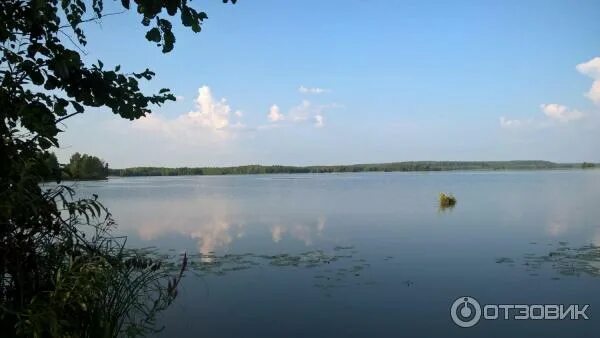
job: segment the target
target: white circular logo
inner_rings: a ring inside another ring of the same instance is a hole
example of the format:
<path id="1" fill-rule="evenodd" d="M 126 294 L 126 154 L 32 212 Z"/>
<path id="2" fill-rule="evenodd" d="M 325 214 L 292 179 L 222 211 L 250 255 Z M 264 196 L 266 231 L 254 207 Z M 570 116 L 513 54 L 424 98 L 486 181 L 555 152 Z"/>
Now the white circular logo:
<path id="1" fill-rule="evenodd" d="M 476 325 L 479 321 L 481 317 L 481 308 L 479 303 L 474 298 L 470 297 L 463 296 L 455 300 L 451 307 L 451 316 L 454 323 L 461 327 L 467 328 Z"/>

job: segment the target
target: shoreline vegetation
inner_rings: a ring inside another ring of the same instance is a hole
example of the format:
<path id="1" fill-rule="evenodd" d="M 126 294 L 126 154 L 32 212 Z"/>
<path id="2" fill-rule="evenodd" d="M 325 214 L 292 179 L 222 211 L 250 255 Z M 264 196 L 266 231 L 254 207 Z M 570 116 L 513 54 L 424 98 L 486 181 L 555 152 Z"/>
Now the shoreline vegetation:
<path id="1" fill-rule="evenodd" d="M 520 160 L 516 161 L 416 161 L 364 164 L 342 165 L 308 166 L 257 165 L 251 165 L 224 167 L 179 167 L 175 168 L 163 167 L 136 167 L 120 169 L 108 169 L 108 176 L 117 177 L 156 176 L 182 176 L 205 175 L 237 175 L 260 174 L 291 174 L 314 173 L 378 172 L 414 172 L 437 171 L 486 171 L 509 170 L 545 170 L 568 169 L 587 169 L 600 168 L 600 164 L 594 163 L 559 163 L 537 160 Z"/>

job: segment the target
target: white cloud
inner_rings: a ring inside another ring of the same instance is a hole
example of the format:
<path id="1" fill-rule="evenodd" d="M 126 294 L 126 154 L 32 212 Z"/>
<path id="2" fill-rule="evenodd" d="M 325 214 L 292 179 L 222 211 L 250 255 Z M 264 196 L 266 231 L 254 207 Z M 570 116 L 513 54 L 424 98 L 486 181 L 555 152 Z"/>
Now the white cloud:
<path id="1" fill-rule="evenodd" d="M 182 95 L 177 95 L 176 97 L 175 95 L 176 101 L 182 101 L 186 98 Z"/>
<path id="2" fill-rule="evenodd" d="M 274 104 L 269 108 L 267 118 L 271 123 L 255 126 L 248 126 L 242 123 L 244 114 L 241 110 L 234 110 L 225 98 L 217 99 L 213 94 L 210 87 L 204 85 L 198 89 L 198 94 L 195 100 L 195 109 L 170 119 L 163 114 L 151 114 L 134 122 L 133 127 L 137 129 L 157 133 L 172 139 L 177 143 L 197 146 L 202 145 L 210 146 L 225 145 L 225 141 L 239 136 L 244 132 L 253 132 L 271 129 L 297 123 L 309 123 L 318 128 L 324 127 L 326 118 L 326 110 L 341 107 L 336 104 L 314 104 L 307 100 L 303 100 L 299 105 L 293 107 L 285 114 L 278 105 Z"/>
<path id="3" fill-rule="evenodd" d="M 315 105 L 310 101 L 305 99 L 298 105 L 294 106 L 285 114 L 283 113 L 278 105 L 274 104 L 270 107 L 267 117 L 270 122 L 274 122 L 287 121 L 288 123 L 300 123 L 305 122 L 307 123 L 312 121 L 314 126 L 321 129 L 324 126 L 325 118 L 324 112 L 329 109 L 342 107 L 339 105 L 334 103 L 328 104 L 319 104 Z M 309 87 L 301 86 L 297 89 L 302 93 L 309 94 L 319 94 L 331 91 L 331 90 L 317 87 Z M 270 124 L 265 126 L 257 126 L 257 130 L 269 129 L 280 124 Z"/>
<path id="4" fill-rule="evenodd" d="M 310 120 L 317 120 L 324 121 L 325 112 L 331 109 L 340 108 L 344 106 L 334 103 L 315 105 L 311 102 L 307 100 L 303 100 L 301 104 L 292 108 L 289 114 L 291 119 L 298 122 Z"/>
<path id="5" fill-rule="evenodd" d="M 501 116 L 499 120 L 501 128 L 513 130 L 536 129 L 551 127 L 551 126 L 556 125 L 556 122 L 562 123 L 566 123 L 578 120 L 584 117 L 586 115 L 581 112 L 559 104 L 543 104 L 539 106 L 547 119 L 535 119 L 531 118 L 527 119 L 512 119 Z"/>
<path id="6" fill-rule="evenodd" d="M 600 105 L 600 80 L 597 80 L 593 82 L 592 86 L 588 92 L 584 95 L 597 104 Z"/>
<path id="7" fill-rule="evenodd" d="M 313 122 L 314 127 L 320 128 L 324 126 L 325 118 L 325 110 L 342 107 L 340 105 L 333 103 L 332 104 L 316 105 L 307 100 L 303 100 L 300 104 L 291 108 L 287 114 L 282 114 L 280 108 L 276 105 L 271 106 L 268 116 L 269 121 L 276 122 L 285 120 L 294 123 Z M 259 127 L 258 129 L 267 129 Z"/>
<path id="8" fill-rule="evenodd" d="M 196 100 L 196 111 L 192 111 L 187 114 L 188 119 L 190 123 L 198 124 L 213 129 L 221 129 L 225 128 L 229 125 L 230 121 L 229 121 L 231 110 L 230 106 L 227 103 L 225 97 L 220 100 L 215 100 L 208 86 L 201 86 L 198 91 L 198 96 Z"/>
<path id="9" fill-rule="evenodd" d="M 280 112 L 280 108 L 276 105 L 275 104 L 270 107 L 268 117 L 269 121 L 274 122 L 282 121 L 284 118 L 283 114 Z"/>
<path id="10" fill-rule="evenodd" d="M 298 90 L 299 92 L 305 94 L 320 94 L 325 93 L 330 91 L 331 90 L 317 87 L 306 87 L 302 85 L 298 88 Z"/>
<path id="11" fill-rule="evenodd" d="M 203 86 L 198 89 L 198 95 L 195 101 L 196 105 L 195 110 L 179 116 L 174 119 L 167 119 L 155 114 L 150 115 L 135 122 L 134 126 L 140 129 L 162 133 L 173 138 L 187 140 L 191 139 L 206 138 L 207 131 L 216 133 L 223 136 L 229 131 L 242 129 L 245 126 L 238 120 L 242 115 L 241 111 L 233 111 L 225 98 L 218 100 L 214 98 L 210 88 L 207 86 Z M 232 121 L 232 115 L 238 118 L 236 122 Z"/>
<path id="12" fill-rule="evenodd" d="M 576 68 L 579 72 L 590 77 L 595 80 L 592 84 L 592 86 L 588 92 L 584 95 L 597 104 L 600 105 L 600 57 L 596 57 L 588 61 L 577 65 Z"/>
<path id="13" fill-rule="evenodd" d="M 577 110 L 571 109 L 563 105 L 557 104 L 541 104 L 540 107 L 545 115 L 549 118 L 563 123 L 571 121 L 578 120 L 584 117 L 583 113 Z"/>
<path id="14" fill-rule="evenodd" d="M 594 57 L 594 58 L 586 62 L 577 65 L 576 68 L 579 72 L 590 77 L 594 79 L 600 80 L 600 57 Z"/>

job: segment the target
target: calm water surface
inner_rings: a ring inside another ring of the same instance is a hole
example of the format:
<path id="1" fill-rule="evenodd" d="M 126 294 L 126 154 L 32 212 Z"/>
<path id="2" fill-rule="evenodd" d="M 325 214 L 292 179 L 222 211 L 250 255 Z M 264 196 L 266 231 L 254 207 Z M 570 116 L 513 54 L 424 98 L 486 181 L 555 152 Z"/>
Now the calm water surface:
<path id="1" fill-rule="evenodd" d="M 590 244 L 600 245 L 600 171 L 584 171 L 407 173 L 368 173 L 346 174 L 112 178 L 105 182 L 86 182 L 77 184 L 82 193 L 96 192 L 111 210 L 119 224 L 119 231 L 129 236 L 128 244 L 139 247 L 154 246 L 166 252 L 269 255 L 311 253 L 337 258 L 328 263 L 289 265 L 280 266 L 268 261 L 243 270 L 227 272 L 221 275 L 187 273 L 175 304 L 159 318 L 165 329 L 158 335 L 166 337 L 459 337 L 551 336 L 556 337 L 596 336 L 600 315 L 600 277 L 577 272 L 566 274 L 554 264 L 530 264 L 531 258 L 565 248 L 575 248 Z M 459 328 L 450 319 L 450 305 L 458 296 L 472 296 L 483 304 L 590 304 L 588 321 L 482 321 L 473 328 Z M 438 192 L 452 192 L 459 200 L 453 210 L 438 211 L 437 200 Z"/>

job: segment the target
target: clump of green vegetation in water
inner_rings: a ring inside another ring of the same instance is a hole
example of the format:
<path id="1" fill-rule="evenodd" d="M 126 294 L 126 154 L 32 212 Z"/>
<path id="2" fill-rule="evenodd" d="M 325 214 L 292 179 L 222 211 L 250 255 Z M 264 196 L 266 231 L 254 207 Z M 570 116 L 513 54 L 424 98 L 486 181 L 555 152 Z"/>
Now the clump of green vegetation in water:
<path id="1" fill-rule="evenodd" d="M 559 246 L 555 249 L 544 255 L 529 254 L 525 255 L 525 265 L 528 271 L 533 271 L 538 270 L 544 266 L 548 266 L 561 275 L 566 276 L 576 276 L 585 275 L 593 277 L 600 277 L 600 247 L 592 244 L 574 248 L 567 246 L 567 242 L 559 242 Z"/>
<path id="2" fill-rule="evenodd" d="M 588 169 L 596 167 L 594 163 L 583 162 L 581 166 L 582 169 Z"/>
<path id="3" fill-rule="evenodd" d="M 439 206 L 441 209 L 450 208 L 454 207 L 456 204 L 456 198 L 451 194 L 440 193 L 439 196 Z"/>
<path id="4" fill-rule="evenodd" d="M 578 247 L 570 247 L 567 242 L 558 242 L 558 245 L 548 244 L 556 247 L 545 254 L 528 253 L 524 254 L 522 265 L 530 276 L 541 276 L 540 272 L 550 269 L 550 271 L 565 277 L 578 277 L 583 276 L 596 277 L 600 277 L 600 246 L 591 244 Z M 514 267 L 513 260 L 509 258 L 498 258 L 495 263 L 509 263 L 509 265 Z M 560 280 L 559 276 L 551 276 L 551 280 Z"/>

